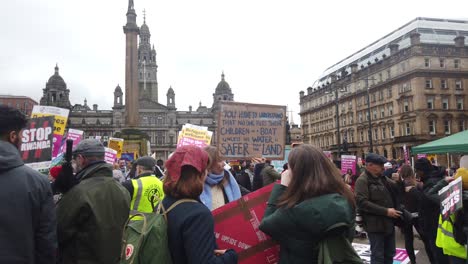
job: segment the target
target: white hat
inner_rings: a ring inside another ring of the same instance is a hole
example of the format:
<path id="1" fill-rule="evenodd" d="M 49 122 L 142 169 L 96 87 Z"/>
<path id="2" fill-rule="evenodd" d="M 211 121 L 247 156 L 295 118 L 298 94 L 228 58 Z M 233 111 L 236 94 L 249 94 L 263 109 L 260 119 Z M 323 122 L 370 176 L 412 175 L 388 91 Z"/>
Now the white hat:
<path id="1" fill-rule="evenodd" d="M 392 168 L 392 164 L 389 162 L 388 162 L 384 164 L 384 168 Z"/>

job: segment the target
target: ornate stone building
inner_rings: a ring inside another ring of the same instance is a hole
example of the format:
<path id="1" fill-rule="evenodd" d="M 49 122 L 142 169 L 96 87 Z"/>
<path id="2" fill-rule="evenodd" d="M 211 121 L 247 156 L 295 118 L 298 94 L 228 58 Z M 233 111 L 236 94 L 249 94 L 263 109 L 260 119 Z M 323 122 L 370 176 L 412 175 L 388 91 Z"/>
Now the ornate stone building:
<path id="1" fill-rule="evenodd" d="M 177 111 L 175 92 L 171 86 L 166 92 L 166 105 L 160 104 L 158 95 L 156 52 L 150 40 L 151 34 L 145 18 L 142 26 L 138 28 L 136 24 L 136 15 L 132 0 L 130 0 L 127 12 L 127 23 L 124 28 L 126 36 L 126 74 L 125 105 L 124 101 L 124 94 L 121 87 L 117 86 L 114 91 L 114 101 L 112 109 L 101 111 L 96 103 L 90 109 L 85 98 L 83 105 L 77 103 L 72 107 L 69 101 L 69 92 L 63 79 L 58 73 L 58 67 L 56 67 L 55 73 L 49 80 L 44 91 L 44 96 L 40 104 L 62 107 L 71 109 L 69 120 L 69 127 L 84 130 L 86 137 L 101 136 L 105 140 L 123 129 L 131 127 L 136 128 L 146 133 L 150 140 L 152 151 L 156 153 L 156 157 L 164 159 L 175 149 L 179 132 L 185 123 L 206 126 L 214 132 L 212 142 L 216 144 L 216 120 L 219 101 L 234 101 L 234 96 L 230 87 L 226 81 L 223 73 L 213 95 L 213 104 L 211 108 L 200 105 L 195 110 L 190 106 L 188 111 Z M 132 119 L 130 108 L 138 113 L 135 126 L 128 122 L 128 118 Z M 139 43 L 137 51 L 133 37 L 136 32 L 139 36 Z M 138 64 L 137 70 L 133 71 L 132 64 Z M 137 105 L 131 105 L 137 96 Z M 133 85 L 136 79 L 138 85 Z"/>
<path id="2" fill-rule="evenodd" d="M 300 91 L 300 112 L 304 142 L 317 145 L 326 150 L 332 150 L 336 155 L 340 144 L 340 152 L 346 151 L 361 156 L 370 151 L 375 152 L 388 158 L 403 159 L 403 146 L 412 147 L 467 129 L 468 115 L 467 105 L 468 75 L 468 48 L 465 43 L 465 36 L 468 36 L 468 21 L 416 18 L 416 19 L 330 67 L 324 73 L 306 92 Z"/>

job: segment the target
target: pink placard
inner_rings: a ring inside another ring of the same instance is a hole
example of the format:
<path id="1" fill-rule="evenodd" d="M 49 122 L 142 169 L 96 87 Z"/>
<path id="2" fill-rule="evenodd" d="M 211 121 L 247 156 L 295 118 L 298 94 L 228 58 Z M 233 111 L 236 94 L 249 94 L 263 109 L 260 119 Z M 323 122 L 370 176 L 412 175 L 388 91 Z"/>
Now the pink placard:
<path id="1" fill-rule="evenodd" d="M 354 176 L 355 174 L 356 176 L 356 164 L 357 160 L 356 156 L 352 155 L 342 155 L 341 158 L 341 172 L 342 174 L 346 174 L 348 169 L 351 169 Z"/>

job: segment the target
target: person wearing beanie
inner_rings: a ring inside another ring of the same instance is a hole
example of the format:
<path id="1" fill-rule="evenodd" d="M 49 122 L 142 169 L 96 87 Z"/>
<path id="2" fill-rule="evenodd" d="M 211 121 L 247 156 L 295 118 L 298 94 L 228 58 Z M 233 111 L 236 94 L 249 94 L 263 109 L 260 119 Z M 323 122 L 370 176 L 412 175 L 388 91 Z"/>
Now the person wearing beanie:
<path id="1" fill-rule="evenodd" d="M 119 183 L 113 179 L 112 166 L 104 161 L 105 152 L 104 147 L 98 140 L 92 139 L 81 140 L 73 152 L 77 171 L 75 178 L 77 182 L 73 187 L 64 194 L 57 206 L 59 254 L 59 263 L 118 263 L 120 259 L 122 235 L 122 231 L 129 215 L 130 196 L 125 188 Z"/>
<path id="2" fill-rule="evenodd" d="M 169 250 L 174 264 L 198 263 L 211 264 L 219 263 L 230 264 L 238 263 L 237 254 L 233 249 L 218 249 L 214 232 L 214 218 L 209 209 L 203 204 L 199 198 L 204 188 L 204 184 L 210 160 L 208 153 L 199 147 L 190 145 L 179 147 L 166 162 L 166 175 L 163 185 L 165 196 L 162 204 L 167 211 L 167 218 L 168 226 L 167 230 Z"/>
<path id="3" fill-rule="evenodd" d="M 420 158 L 416 160 L 414 167 L 416 175 L 423 183 L 423 196 L 420 211 L 420 215 L 419 217 L 421 229 L 423 235 L 430 247 L 431 251 L 426 253 L 432 254 L 433 263 L 443 264 L 444 263 L 449 263 L 448 257 L 444 255 L 442 249 L 436 246 L 436 241 L 440 208 L 440 202 L 438 194 L 429 192 L 436 186 L 436 184 L 445 179 L 445 168 L 432 165 L 432 163 L 426 158 Z"/>

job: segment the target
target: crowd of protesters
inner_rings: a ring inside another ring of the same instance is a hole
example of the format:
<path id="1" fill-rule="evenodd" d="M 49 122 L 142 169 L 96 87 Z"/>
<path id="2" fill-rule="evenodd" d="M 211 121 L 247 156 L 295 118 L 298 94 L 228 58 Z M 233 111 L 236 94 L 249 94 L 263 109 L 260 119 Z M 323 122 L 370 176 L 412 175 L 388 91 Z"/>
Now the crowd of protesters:
<path id="1" fill-rule="evenodd" d="M 399 226 L 405 236 L 405 244 L 411 263 L 416 263 L 413 229 L 419 234 L 431 263 L 465 263 L 466 257 L 465 242 L 453 238 L 457 224 L 440 219 L 440 201 L 437 192 L 454 179 L 446 174 L 446 169 L 434 165 L 425 158 L 420 158 L 411 166 L 387 160 L 378 154 L 369 153 L 365 159 L 365 164 L 359 163 L 354 174 L 350 169 L 343 176 L 333 162 L 318 148 L 311 145 L 300 145 L 292 149 L 281 173 L 275 170 L 268 159 L 251 159 L 229 167 L 217 148 L 209 145 L 203 149 L 193 146 L 179 147 L 166 162 L 149 157 L 141 157 L 132 163 L 121 159 L 113 165 L 104 162 L 104 147 L 98 140 L 90 139 L 82 140 L 73 151 L 73 163 L 51 168 L 49 178 L 23 164 L 18 148 L 21 143 L 21 132 L 27 121 L 25 116 L 13 108 L 0 105 L 0 207 L 0 263 L 119 263 L 122 255 L 122 230 L 134 212 L 153 213 L 156 204 L 172 209 L 167 212 L 167 241 L 173 263 L 238 263 L 237 253 L 231 249 L 219 249 L 216 244 L 212 211 L 270 184 L 274 184 L 260 229 L 280 244 L 280 263 L 362 263 L 350 243 L 355 235 L 356 215 L 360 217 L 371 248 L 371 264 L 392 263 L 395 252 L 395 227 Z"/>

